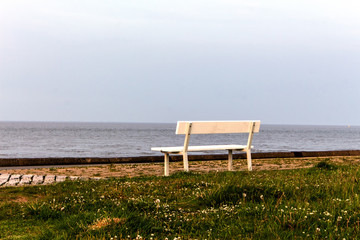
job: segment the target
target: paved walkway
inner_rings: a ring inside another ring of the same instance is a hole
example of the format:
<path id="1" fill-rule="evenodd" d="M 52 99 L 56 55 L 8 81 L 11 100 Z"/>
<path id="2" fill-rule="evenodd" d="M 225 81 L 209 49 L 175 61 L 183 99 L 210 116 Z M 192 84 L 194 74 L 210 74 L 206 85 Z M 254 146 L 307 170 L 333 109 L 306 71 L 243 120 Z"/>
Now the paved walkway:
<path id="1" fill-rule="evenodd" d="M 98 180 L 102 178 L 97 177 L 88 178 L 86 177 L 65 176 L 51 175 L 31 175 L 9 174 L 0 174 L 0 187 L 15 186 L 37 185 L 43 185 L 56 183 L 65 181 L 66 180 L 91 180 L 89 179 Z"/>

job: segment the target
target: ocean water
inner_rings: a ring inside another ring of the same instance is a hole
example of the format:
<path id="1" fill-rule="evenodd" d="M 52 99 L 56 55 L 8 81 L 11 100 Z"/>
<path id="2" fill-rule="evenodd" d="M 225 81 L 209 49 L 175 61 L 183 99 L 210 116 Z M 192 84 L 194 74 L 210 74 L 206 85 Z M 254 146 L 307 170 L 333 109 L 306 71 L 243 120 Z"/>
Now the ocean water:
<path id="1" fill-rule="evenodd" d="M 140 156 L 161 155 L 161 153 L 151 151 L 150 147 L 163 146 L 182 146 L 184 139 L 184 135 L 175 135 L 176 124 L 140 123 L 65 123 L 43 122 L 0 122 L 0 158 L 70 157 L 117 157 Z M 296 151 L 354 150 L 360 150 L 360 126 L 308 126 L 286 125 L 270 125 L 262 124 L 259 133 L 254 134 L 253 145 L 253 152 Z M 202 144 L 246 144 L 247 134 L 217 134 L 215 135 L 191 135 L 190 145 Z"/>

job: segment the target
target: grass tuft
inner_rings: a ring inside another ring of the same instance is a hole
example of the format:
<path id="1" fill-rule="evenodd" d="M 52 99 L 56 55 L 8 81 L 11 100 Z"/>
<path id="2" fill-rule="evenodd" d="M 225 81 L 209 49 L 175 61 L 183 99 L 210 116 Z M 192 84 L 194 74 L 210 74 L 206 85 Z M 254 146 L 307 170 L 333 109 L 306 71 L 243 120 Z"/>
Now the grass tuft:
<path id="1" fill-rule="evenodd" d="M 222 186 L 214 192 L 210 192 L 209 194 L 203 195 L 198 198 L 199 204 L 207 206 L 217 207 L 226 204 L 236 204 L 243 201 L 253 202 L 258 203 L 263 202 L 264 198 L 273 200 L 277 200 L 285 194 L 284 192 L 278 190 L 273 187 L 261 187 L 252 185 L 238 186 L 230 184 L 232 185 Z"/>
<path id="2" fill-rule="evenodd" d="M 328 161 L 322 161 L 318 163 L 315 166 L 315 168 L 327 170 L 336 170 L 338 167 L 332 164 L 328 163 Z"/>

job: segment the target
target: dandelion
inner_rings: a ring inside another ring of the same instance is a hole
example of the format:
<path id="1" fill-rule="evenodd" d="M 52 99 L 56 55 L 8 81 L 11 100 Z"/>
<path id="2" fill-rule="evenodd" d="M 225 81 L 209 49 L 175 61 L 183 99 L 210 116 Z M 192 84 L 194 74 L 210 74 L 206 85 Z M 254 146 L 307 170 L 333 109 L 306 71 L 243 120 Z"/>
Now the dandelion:
<path id="1" fill-rule="evenodd" d="M 246 194 L 246 193 L 244 193 L 242 194 L 245 199 L 247 195 Z"/>
<path id="2" fill-rule="evenodd" d="M 264 196 L 262 194 L 260 197 L 261 200 L 264 200 Z"/>

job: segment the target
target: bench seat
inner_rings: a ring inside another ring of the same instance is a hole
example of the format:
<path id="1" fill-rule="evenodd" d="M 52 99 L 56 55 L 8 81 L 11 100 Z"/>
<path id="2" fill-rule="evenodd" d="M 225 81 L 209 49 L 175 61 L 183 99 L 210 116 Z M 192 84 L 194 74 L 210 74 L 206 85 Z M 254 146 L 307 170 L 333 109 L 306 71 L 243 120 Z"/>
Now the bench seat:
<path id="1" fill-rule="evenodd" d="M 207 145 L 205 146 L 189 146 L 187 150 L 188 151 L 207 151 L 226 150 L 239 150 L 239 151 L 243 150 L 248 146 L 244 145 Z M 184 151 L 184 146 L 180 146 L 176 147 L 154 147 L 150 149 L 154 151 L 159 151 L 163 153 L 174 153 L 172 154 L 180 153 Z"/>

